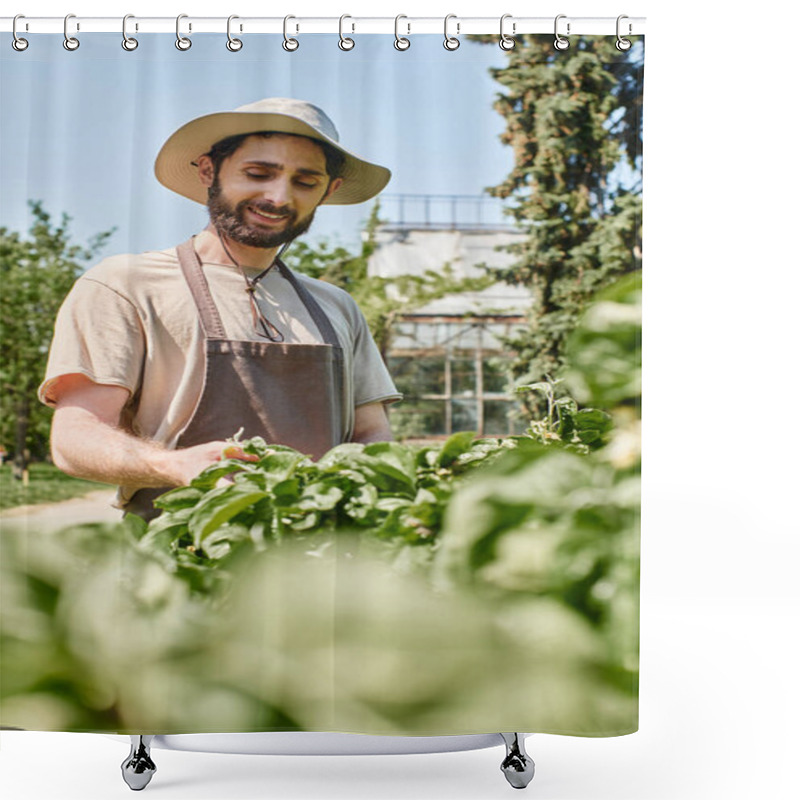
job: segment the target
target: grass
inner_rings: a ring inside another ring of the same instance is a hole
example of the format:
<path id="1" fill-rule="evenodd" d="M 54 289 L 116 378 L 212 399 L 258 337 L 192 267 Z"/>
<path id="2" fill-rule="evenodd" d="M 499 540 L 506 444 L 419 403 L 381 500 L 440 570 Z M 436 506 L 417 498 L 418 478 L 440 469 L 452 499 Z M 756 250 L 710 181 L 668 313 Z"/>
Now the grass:
<path id="1" fill-rule="evenodd" d="M 29 466 L 29 485 L 25 488 L 22 481 L 13 479 L 11 466 L 7 464 L 0 466 L 0 510 L 5 510 L 19 506 L 55 502 L 81 496 L 98 489 L 108 489 L 109 485 L 73 478 L 65 474 L 52 465 L 45 463 L 34 463 Z"/>

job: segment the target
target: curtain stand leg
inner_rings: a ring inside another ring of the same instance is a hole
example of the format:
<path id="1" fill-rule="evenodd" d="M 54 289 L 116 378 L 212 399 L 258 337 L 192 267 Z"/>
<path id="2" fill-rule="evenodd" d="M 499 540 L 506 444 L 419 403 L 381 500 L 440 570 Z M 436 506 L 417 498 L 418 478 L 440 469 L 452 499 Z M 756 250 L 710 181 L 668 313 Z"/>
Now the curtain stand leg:
<path id="1" fill-rule="evenodd" d="M 123 779 L 132 790 L 137 791 L 144 789 L 149 783 L 157 768 L 150 756 L 150 745 L 154 735 L 130 735 L 131 743 L 131 750 L 129 755 L 121 765 Z"/>
<path id="2" fill-rule="evenodd" d="M 501 733 L 506 746 L 506 756 L 500 767 L 510 785 L 515 788 L 522 789 L 526 787 L 534 777 L 535 766 L 533 761 L 525 751 L 523 734 L 517 733 Z"/>

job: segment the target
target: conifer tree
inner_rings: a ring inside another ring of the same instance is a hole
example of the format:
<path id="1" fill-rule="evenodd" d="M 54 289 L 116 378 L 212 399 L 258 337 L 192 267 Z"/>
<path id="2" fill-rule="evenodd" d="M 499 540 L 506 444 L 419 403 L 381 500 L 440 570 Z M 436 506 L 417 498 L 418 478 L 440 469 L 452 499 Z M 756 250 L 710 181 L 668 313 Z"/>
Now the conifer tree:
<path id="1" fill-rule="evenodd" d="M 505 248 L 517 256 L 512 265 L 498 274 L 505 281 L 530 287 L 535 295 L 529 327 L 507 343 L 516 356 L 512 369 L 517 383 L 530 383 L 558 373 L 563 363 L 563 343 L 592 294 L 620 275 L 640 268 L 641 190 L 641 128 L 643 43 L 636 43 L 627 53 L 616 50 L 614 37 L 573 37 L 567 50 L 557 51 L 550 36 L 518 36 L 516 46 L 508 52 L 508 66 L 490 71 L 504 89 L 494 105 L 507 121 L 501 140 L 514 149 L 514 168 L 502 183 L 488 189 L 490 194 L 508 200 L 509 212 L 527 238 Z M 496 46 L 497 38 L 475 37 Z"/>

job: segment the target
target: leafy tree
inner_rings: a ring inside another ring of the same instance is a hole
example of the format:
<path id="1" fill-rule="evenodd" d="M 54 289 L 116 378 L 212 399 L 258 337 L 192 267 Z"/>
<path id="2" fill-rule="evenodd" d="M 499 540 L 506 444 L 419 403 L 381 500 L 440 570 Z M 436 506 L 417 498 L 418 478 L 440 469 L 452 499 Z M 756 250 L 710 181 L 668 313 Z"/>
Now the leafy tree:
<path id="1" fill-rule="evenodd" d="M 69 217 L 64 213 L 59 224 L 54 223 L 39 201 L 29 201 L 34 220 L 27 239 L 5 227 L 0 227 L 0 340 L 3 344 L 3 358 L 0 366 L 0 442 L 12 444 L 15 477 L 22 478 L 31 457 L 45 457 L 48 447 L 50 412 L 37 401 L 36 391 L 43 378 L 56 315 L 63 300 L 85 265 L 105 244 L 114 229 L 95 235 L 85 247 L 70 242 Z"/>
<path id="2" fill-rule="evenodd" d="M 643 45 L 635 44 L 628 52 L 618 52 L 613 37 L 575 37 L 566 51 L 555 51 L 551 37 L 518 35 L 516 47 L 508 52 L 508 66 L 490 72 L 506 91 L 497 96 L 495 107 L 507 121 L 501 140 L 513 148 L 516 163 L 504 182 L 488 189 L 491 195 L 509 200 L 509 212 L 527 238 L 503 248 L 517 256 L 512 266 L 497 272 L 504 281 L 529 286 L 535 295 L 528 328 L 506 342 L 517 355 L 511 369 L 520 384 L 537 382 L 558 373 L 564 362 L 564 344 L 589 298 L 620 275 L 640 268 L 641 187 L 640 180 Z M 530 393 L 526 402 L 531 411 L 538 403 Z M 474 37 L 496 45 L 496 37 Z"/>
<path id="3" fill-rule="evenodd" d="M 436 299 L 458 292 L 480 290 L 492 284 L 498 278 L 486 276 L 456 279 L 448 265 L 443 265 L 441 272 L 427 271 L 425 275 L 399 275 L 387 278 L 368 275 L 368 262 L 376 247 L 376 232 L 381 224 L 378 202 L 375 202 L 363 232 L 361 251 L 353 254 L 342 246 L 332 247 L 325 241 L 313 247 L 304 242 L 295 242 L 287 252 L 286 263 L 292 268 L 345 289 L 356 301 L 366 317 L 370 330 L 385 360 L 389 348 L 393 323 L 401 315 Z"/>

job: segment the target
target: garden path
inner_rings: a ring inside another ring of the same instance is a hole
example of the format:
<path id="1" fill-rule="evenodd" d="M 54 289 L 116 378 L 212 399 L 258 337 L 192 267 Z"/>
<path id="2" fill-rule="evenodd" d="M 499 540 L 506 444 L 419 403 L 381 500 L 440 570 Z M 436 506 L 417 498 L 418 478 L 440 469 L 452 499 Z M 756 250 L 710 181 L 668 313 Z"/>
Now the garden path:
<path id="1" fill-rule="evenodd" d="M 57 502 L 15 507 L 0 513 L 0 530 L 14 528 L 33 528 L 50 531 L 73 525 L 95 522 L 119 522 L 123 512 L 111 506 L 116 491 L 112 489 L 104 489 L 91 492 L 83 496 Z"/>

